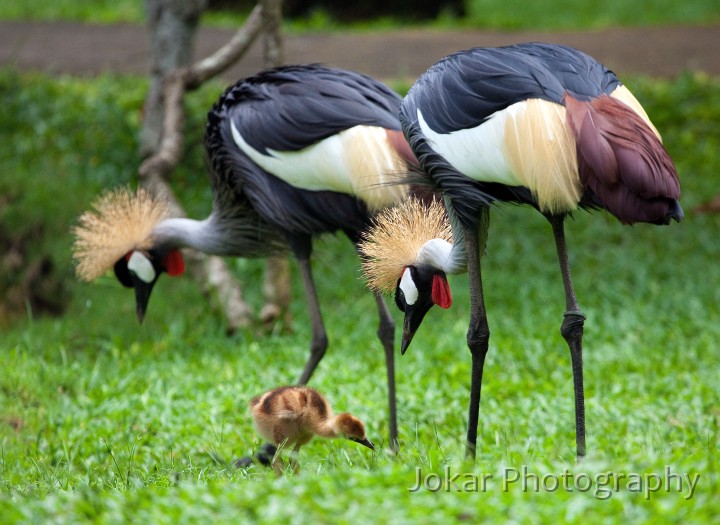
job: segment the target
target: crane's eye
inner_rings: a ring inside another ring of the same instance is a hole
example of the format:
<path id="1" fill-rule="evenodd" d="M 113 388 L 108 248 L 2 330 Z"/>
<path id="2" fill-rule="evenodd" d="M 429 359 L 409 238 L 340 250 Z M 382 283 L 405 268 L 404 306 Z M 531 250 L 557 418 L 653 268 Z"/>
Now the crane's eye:
<path id="1" fill-rule="evenodd" d="M 124 287 L 131 288 L 134 286 L 131 274 L 127 267 L 127 261 L 131 255 L 127 253 L 127 256 L 122 258 L 115 263 L 114 267 L 114 271 L 116 276 L 118 280 Z"/>
<path id="2" fill-rule="evenodd" d="M 405 312 L 406 307 L 406 303 L 403 291 L 398 286 L 396 289 L 395 297 L 395 301 L 396 305 L 401 312 Z"/>
<path id="3" fill-rule="evenodd" d="M 142 281 L 148 284 L 153 283 L 156 277 L 156 272 L 150 260 L 145 255 L 138 251 L 134 251 L 128 260 L 127 265 L 128 270 L 137 276 Z"/>

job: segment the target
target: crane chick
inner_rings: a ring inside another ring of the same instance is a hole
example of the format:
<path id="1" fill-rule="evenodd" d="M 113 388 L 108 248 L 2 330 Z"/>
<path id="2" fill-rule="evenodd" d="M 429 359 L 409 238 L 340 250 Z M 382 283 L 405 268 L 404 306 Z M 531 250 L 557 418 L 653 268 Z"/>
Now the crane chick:
<path id="1" fill-rule="evenodd" d="M 344 438 L 354 441 L 374 450 L 374 445 L 366 436 L 365 427 L 362 421 L 350 413 L 333 414 L 332 408 L 324 397 L 314 389 L 300 386 L 286 386 L 273 389 L 261 395 L 254 397 L 250 402 L 250 407 L 257 430 L 263 437 L 276 445 L 293 445 L 292 454 L 296 458 L 300 448 L 311 440 L 315 435 L 326 438 Z M 274 463 L 274 469 L 278 471 L 278 465 Z"/>

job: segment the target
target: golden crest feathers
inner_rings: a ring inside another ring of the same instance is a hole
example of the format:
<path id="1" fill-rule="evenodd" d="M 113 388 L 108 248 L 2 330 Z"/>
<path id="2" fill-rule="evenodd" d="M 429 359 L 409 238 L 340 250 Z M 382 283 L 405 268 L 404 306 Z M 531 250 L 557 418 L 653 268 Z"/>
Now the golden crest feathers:
<path id="1" fill-rule="evenodd" d="M 120 188 L 103 194 L 93 203 L 92 209 L 81 215 L 78 220 L 78 225 L 72 229 L 75 239 L 73 246 L 73 256 L 77 264 L 75 273 L 81 280 L 90 281 L 98 277 L 114 266 L 119 259 L 132 250 L 144 250 L 150 248 L 152 243 L 151 234 L 156 225 L 169 216 L 169 211 L 167 203 L 155 200 L 145 190 L 139 189 L 135 194 L 128 188 Z"/>
<path id="2" fill-rule="evenodd" d="M 444 206 L 437 200 L 426 203 L 414 198 L 410 198 L 395 206 L 388 208 L 376 216 L 370 229 L 363 237 L 358 249 L 363 257 L 362 268 L 368 287 L 375 291 L 383 293 L 392 293 L 402 273 L 403 268 L 416 262 L 420 248 L 430 239 L 439 238 L 452 243 L 451 226 Z"/>

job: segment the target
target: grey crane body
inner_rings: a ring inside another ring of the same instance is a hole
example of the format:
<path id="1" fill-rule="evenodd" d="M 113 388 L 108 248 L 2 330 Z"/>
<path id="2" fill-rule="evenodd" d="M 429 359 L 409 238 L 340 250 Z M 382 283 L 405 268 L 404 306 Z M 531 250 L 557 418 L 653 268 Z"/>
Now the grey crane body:
<path id="1" fill-rule="evenodd" d="M 152 289 L 161 274 L 179 275 L 184 268 L 179 248 L 190 247 L 209 254 L 245 257 L 263 257 L 289 249 L 295 255 L 307 296 L 312 335 L 309 357 L 298 382 L 305 385 L 323 356 L 328 343 L 310 264 L 313 236 L 342 231 L 356 244 L 375 213 L 406 198 L 409 187 L 400 183 L 402 175 L 416 161 L 402 133 L 398 117 L 401 98 L 382 83 L 358 73 L 316 65 L 291 65 L 264 71 L 228 87 L 208 113 L 205 137 L 213 199 L 212 211 L 207 219 L 167 218 L 156 204 L 144 196 L 134 200 L 122 192 L 101 202 L 103 213 L 85 216 L 85 228 L 79 228 L 76 256 L 81 262 L 81 273 L 87 281 L 102 273 L 108 257 L 112 258 L 117 279 L 124 285 L 135 289 L 138 316 L 142 322 Z M 394 324 L 382 296 L 374 294 L 379 317 L 378 335 L 384 348 L 389 389 L 390 443 L 394 448 L 397 438 L 394 383 Z M 111 251 L 106 250 L 108 236 L 113 238 Z M 99 253 L 103 262 L 93 259 Z"/>
<path id="2" fill-rule="evenodd" d="M 552 225 L 565 294 L 565 316 L 560 330 L 571 351 L 575 395 L 577 456 L 585 456 L 585 420 L 582 369 L 582 336 L 585 317 L 578 306 L 570 275 L 563 224 L 565 216 L 578 208 L 605 209 L 625 224 L 640 222 L 663 224 L 682 219 L 683 213 L 679 204 L 680 188 L 675 167 L 642 107 L 612 72 L 581 51 L 551 44 L 533 43 L 497 48 L 476 48 L 450 55 L 434 65 L 414 83 L 403 102 L 400 119 L 407 138 L 421 165 L 416 181 L 443 193 L 456 241 L 447 259 L 467 261 L 472 314 L 466 339 L 472 355 L 471 390 L 466 454 L 475 457 L 481 382 L 490 333 L 485 309 L 480 266 L 488 231 L 490 205 L 499 202 L 530 204 L 546 216 Z M 402 348 L 404 354 L 430 306 L 438 303 L 436 290 L 446 289 L 445 269 L 436 265 L 420 265 L 402 270 L 395 301 L 405 315 Z"/>

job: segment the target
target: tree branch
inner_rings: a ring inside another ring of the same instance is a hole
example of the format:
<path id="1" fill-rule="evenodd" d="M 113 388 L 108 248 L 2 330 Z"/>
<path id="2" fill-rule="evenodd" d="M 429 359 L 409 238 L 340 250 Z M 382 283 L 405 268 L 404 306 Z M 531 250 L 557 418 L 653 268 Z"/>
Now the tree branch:
<path id="1" fill-rule="evenodd" d="M 246 21 L 227 44 L 210 56 L 200 60 L 188 67 L 179 67 L 167 74 L 162 87 L 163 114 L 161 140 L 158 149 L 142 163 L 139 169 L 140 183 L 154 195 L 167 201 L 174 216 L 186 216 L 184 211 L 175 197 L 167 181 L 180 160 L 183 149 L 185 113 L 183 103 L 186 92 L 199 87 L 202 83 L 224 71 L 246 53 L 263 29 L 265 3 L 278 3 L 278 0 L 264 0 L 255 7 Z M 251 311 L 243 301 L 239 285 L 232 276 L 221 258 L 194 253 L 188 258 L 190 273 L 204 284 L 203 291 L 218 303 L 227 320 L 229 332 L 248 326 L 251 322 Z"/>
<path id="2" fill-rule="evenodd" d="M 260 2 L 252 11 L 243 26 L 236 32 L 228 43 L 210 56 L 198 61 L 190 67 L 185 80 L 187 89 L 191 90 L 196 88 L 204 82 L 226 70 L 243 56 L 258 37 L 263 28 L 263 2 Z"/>
<path id="3" fill-rule="evenodd" d="M 264 304 L 260 312 L 260 320 L 266 328 L 273 327 L 278 320 L 282 320 L 286 328 L 290 326 L 291 317 L 289 308 L 290 302 L 290 267 L 287 257 L 279 256 L 272 256 L 267 261 L 263 281 L 263 290 Z M 264 64 L 265 68 L 276 67 L 283 63 L 281 28 L 282 14 L 282 0 L 264 0 L 262 14 L 263 24 Z"/>

